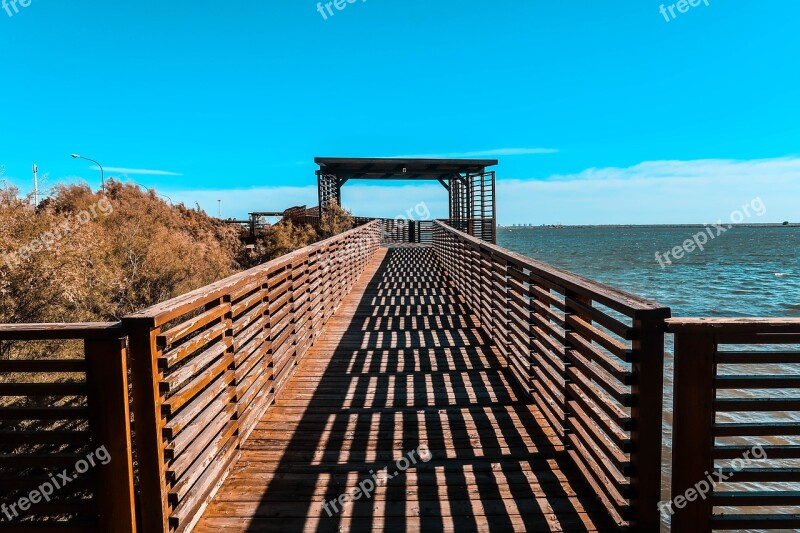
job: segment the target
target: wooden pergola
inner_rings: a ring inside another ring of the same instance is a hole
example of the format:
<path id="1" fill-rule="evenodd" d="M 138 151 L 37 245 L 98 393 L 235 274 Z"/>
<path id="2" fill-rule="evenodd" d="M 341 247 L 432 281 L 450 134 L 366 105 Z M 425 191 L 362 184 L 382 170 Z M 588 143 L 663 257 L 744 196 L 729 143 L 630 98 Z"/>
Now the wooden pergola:
<path id="1" fill-rule="evenodd" d="M 320 157 L 314 159 L 319 168 L 317 172 L 320 210 L 326 209 L 333 201 L 341 206 L 341 187 L 351 180 L 421 180 L 438 181 L 449 193 L 449 218 L 452 223 L 467 233 L 488 242 L 496 243 L 496 200 L 495 189 L 496 173 L 486 169 L 498 165 L 498 160 L 484 159 L 429 159 L 407 158 L 339 158 Z"/>

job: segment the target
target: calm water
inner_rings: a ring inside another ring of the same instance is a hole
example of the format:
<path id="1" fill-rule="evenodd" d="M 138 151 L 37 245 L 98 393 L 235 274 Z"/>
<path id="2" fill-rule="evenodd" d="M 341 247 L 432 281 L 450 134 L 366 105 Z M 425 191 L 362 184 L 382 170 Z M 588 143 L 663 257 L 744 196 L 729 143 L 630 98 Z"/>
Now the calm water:
<path id="1" fill-rule="evenodd" d="M 800 227 L 736 227 L 710 241 L 704 251 L 695 251 L 663 269 L 655 259 L 656 252 L 665 253 L 701 231 L 703 227 L 691 228 L 658 227 L 654 228 L 520 228 L 498 229 L 498 244 L 517 252 L 659 302 L 673 309 L 673 316 L 729 316 L 800 317 Z"/>
<path id="2" fill-rule="evenodd" d="M 736 227 L 710 241 L 704 250 L 691 253 L 666 268 L 661 267 L 654 256 L 658 250 L 662 255 L 699 232 L 704 228 L 672 227 L 640 228 L 510 228 L 498 230 L 498 244 L 522 254 L 659 302 L 672 308 L 674 316 L 736 317 L 741 316 L 776 317 L 800 317 L 800 227 Z M 663 500 L 669 500 L 672 411 L 672 338 L 668 336 L 665 375 L 665 391 Z M 800 413 L 794 412 L 768 413 L 755 420 L 751 414 L 739 417 L 738 413 L 719 415 L 718 422 L 800 422 Z M 774 484 L 740 483 L 734 490 L 800 490 L 798 484 Z M 762 374 L 799 374 L 800 365 L 765 365 L 760 368 L 747 370 Z M 727 440 L 724 444 L 800 444 L 797 438 L 770 438 L 765 440 Z M 775 391 L 748 391 L 745 397 L 795 397 L 800 397 L 800 390 L 779 390 Z M 797 461 L 773 461 L 756 466 L 800 467 Z M 749 512 L 771 512 L 750 507 Z M 731 488 L 721 485 L 718 489 L 725 490 Z M 733 391 L 732 396 L 744 394 Z"/>

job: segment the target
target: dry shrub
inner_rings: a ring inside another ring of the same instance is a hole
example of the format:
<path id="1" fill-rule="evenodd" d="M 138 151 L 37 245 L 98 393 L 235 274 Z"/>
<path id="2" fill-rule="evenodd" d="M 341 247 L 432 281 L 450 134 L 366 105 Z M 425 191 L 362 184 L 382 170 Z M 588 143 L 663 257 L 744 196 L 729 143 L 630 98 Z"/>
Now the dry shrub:
<path id="1" fill-rule="evenodd" d="M 285 220 L 276 224 L 259 230 L 256 238 L 254 247 L 241 262 L 245 266 L 255 266 L 312 244 L 317 241 L 317 234 L 313 227 L 309 225 L 297 226 Z"/>
<path id="2" fill-rule="evenodd" d="M 253 250 L 246 250 L 240 239 L 240 229 L 212 218 L 199 209 L 191 209 L 182 205 L 170 206 L 153 191 L 110 180 L 104 194 L 92 191 L 87 185 L 59 185 L 50 196 L 35 207 L 13 187 L 0 184 L 0 323 L 110 321 L 221 279 L 243 268 L 259 264 L 352 228 L 353 216 L 338 205 L 332 205 L 322 216 L 318 233 L 310 225 L 296 226 L 287 221 L 261 230 Z M 73 229 L 38 251 L 19 253 L 65 224 Z"/>
<path id="3" fill-rule="evenodd" d="M 352 229 L 354 226 L 354 219 L 351 212 L 342 208 L 337 202 L 332 202 L 324 211 L 320 221 L 319 237 L 323 239 L 331 237 Z"/>
<path id="4" fill-rule="evenodd" d="M 84 185 L 57 186 L 51 198 L 42 201 L 35 209 L 11 187 L 0 187 L 0 323 L 41 322 L 67 322 L 112 320 L 225 277 L 239 269 L 234 258 L 241 248 L 237 229 L 223 224 L 197 209 L 168 205 L 152 191 L 145 191 L 136 186 L 109 181 L 105 196 Z M 46 235 L 51 235 L 65 224 L 74 229 L 56 239 L 43 250 L 19 253 Z"/>

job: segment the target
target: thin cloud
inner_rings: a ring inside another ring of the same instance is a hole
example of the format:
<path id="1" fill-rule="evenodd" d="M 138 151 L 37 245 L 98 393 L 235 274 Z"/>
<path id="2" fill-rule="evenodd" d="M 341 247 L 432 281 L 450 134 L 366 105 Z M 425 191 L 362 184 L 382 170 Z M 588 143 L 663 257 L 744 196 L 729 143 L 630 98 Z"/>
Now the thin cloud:
<path id="1" fill-rule="evenodd" d="M 310 208 L 318 204 L 318 192 L 316 184 L 306 186 L 265 186 L 240 189 L 200 190 L 162 190 L 176 203 L 182 203 L 191 207 L 198 205 L 208 213 L 216 217 L 219 207 L 218 200 L 221 201 L 223 218 L 233 217 L 244 219 L 248 213 L 258 211 L 282 211 L 293 206 L 305 205 Z M 439 183 L 415 184 L 387 187 L 354 182 L 343 188 L 343 206 L 359 216 L 369 216 L 393 218 L 414 210 L 423 201 L 434 217 L 445 218 L 448 213 L 448 199 L 447 192 Z"/>
<path id="2" fill-rule="evenodd" d="M 628 167 L 590 168 L 574 174 L 557 174 L 547 177 L 544 181 L 557 182 L 586 181 L 666 180 L 734 180 L 738 178 L 748 179 L 773 178 L 785 175 L 796 175 L 800 170 L 800 157 L 787 157 L 746 160 L 724 159 L 674 160 L 659 160 L 647 161 Z"/>
<path id="3" fill-rule="evenodd" d="M 104 167 L 104 170 L 108 172 L 112 172 L 129 175 L 142 175 L 165 176 L 182 176 L 182 174 L 170 171 L 149 169 L 141 169 L 118 167 Z M 94 170 L 100 170 L 96 167 L 93 167 Z"/>
<path id="4" fill-rule="evenodd" d="M 501 173 L 497 185 L 497 214 L 500 223 L 571 224 L 600 224 L 705 223 L 727 218 L 730 213 L 755 198 L 760 197 L 769 211 L 756 222 L 798 221 L 796 198 L 800 197 L 800 156 L 770 159 L 742 160 L 711 159 L 682 161 L 649 161 L 626 167 L 591 168 L 572 174 L 553 175 L 543 179 L 521 179 Z M 194 206 L 197 202 L 209 213 L 216 215 L 220 199 L 224 217 L 234 216 L 244 218 L 251 211 L 281 211 L 293 205 L 315 206 L 317 202 L 317 185 L 301 186 L 267 186 L 244 189 L 163 191 L 175 201 Z M 393 217 L 406 213 L 424 200 L 433 217 L 447 217 L 447 192 L 437 183 L 384 186 L 353 182 L 343 189 L 343 204 L 359 216 Z"/>
<path id="5" fill-rule="evenodd" d="M 574 174 L 553 175 L 543 179 L 499 179 L 498 184 L 498 217 L 501 223 L 568 224 L 662 224 L 706 223 L 728 218 L 730 213 L 755 198 L 761 198 L 768 210 L 767 216 L 755 222 L 797 221 L 796 199 L 800 194 L 800 156 L 768 159 L 741 160 L 723 159 L 649 161 L 628 167 L 591 168 Z"/>
<path id="6" fill-rule="evenodd" d="M 559 150 L 550 148 L 501 148 L 497 149 L 478 151 L 435 154 L 428 154 L 408 155 L 394 156 L 397 158 L 418 158 L 427 159 L 450 158 L 492 157 L 499 156 L 537 155 L 558 153 Z"/>

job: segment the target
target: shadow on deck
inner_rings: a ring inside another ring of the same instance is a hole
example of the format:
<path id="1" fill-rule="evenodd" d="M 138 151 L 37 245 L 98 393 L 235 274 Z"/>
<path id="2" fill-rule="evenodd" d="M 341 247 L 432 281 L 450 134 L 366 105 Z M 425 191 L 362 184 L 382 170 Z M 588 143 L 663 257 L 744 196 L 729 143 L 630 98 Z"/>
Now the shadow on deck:
<path id="1" fill-rule="evenodd" d="M 195 531 L 337 531 L 342 530 L 507 531 L 610 531 L 616 527 L 562 447 L 544 417 L 516 384 L 492 343 L 480 330 L 478 321 L 438 268 L 432 247 L 404 246 L 380 250 L 287 385 L 278 402 L 268 410 L 242 448 L 241 458 L 204 514 Z M 343 494 L 359 495 L 358 499 L 341 504 L 336 500 Z"/>

